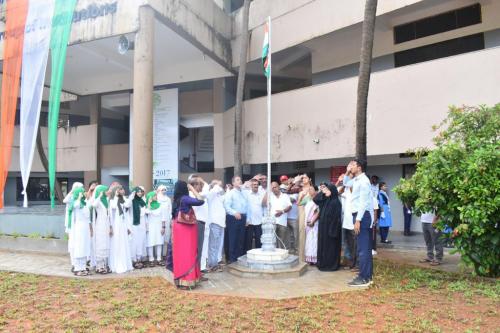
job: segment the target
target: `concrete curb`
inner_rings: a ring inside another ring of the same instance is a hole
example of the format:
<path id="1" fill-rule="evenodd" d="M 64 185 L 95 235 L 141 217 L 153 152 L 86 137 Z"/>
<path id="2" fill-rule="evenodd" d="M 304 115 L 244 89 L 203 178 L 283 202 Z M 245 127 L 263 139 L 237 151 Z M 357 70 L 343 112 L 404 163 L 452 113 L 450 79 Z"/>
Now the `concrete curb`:
<path id="1" fill-rule="evenodd" d="M 67 252 L 68 246 L 66 240 L 56 239 L 34 238 L 24 237 L 0 236 L 0 250 L 13 251 L 29 252 L 44 253 L 55 255 L 67 255 L 68 251 Z"/>

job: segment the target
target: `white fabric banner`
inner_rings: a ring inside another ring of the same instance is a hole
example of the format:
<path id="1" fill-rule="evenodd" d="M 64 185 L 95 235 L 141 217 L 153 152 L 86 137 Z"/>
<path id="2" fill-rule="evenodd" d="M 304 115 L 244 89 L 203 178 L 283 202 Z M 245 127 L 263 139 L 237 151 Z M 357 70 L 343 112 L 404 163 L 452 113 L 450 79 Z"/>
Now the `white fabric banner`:
<path id="1" fill-rule="evenodd" d="M 53 13 L 54 11 L 54 0 L 30 0 L 29 5 L 25 30 L 23 51 L 21 85 L 20 126 L 20 165 L 23 187 L 24 201 L 23 206 L 27 208 L 27 195 L 26 191 L 30 174 L 36 142 L 44 83 L 48 57 Z"/>
<path id="2" fill-rule="evenodd" d="M 167 194 L 172 197 L 175 183 L 178 179 L 179 167 L 179 121 L 178 98 L 178 88 L 159 90 L 153 92 L 153 184 L 155 188 L 161 184 L 167 186 Z"/>

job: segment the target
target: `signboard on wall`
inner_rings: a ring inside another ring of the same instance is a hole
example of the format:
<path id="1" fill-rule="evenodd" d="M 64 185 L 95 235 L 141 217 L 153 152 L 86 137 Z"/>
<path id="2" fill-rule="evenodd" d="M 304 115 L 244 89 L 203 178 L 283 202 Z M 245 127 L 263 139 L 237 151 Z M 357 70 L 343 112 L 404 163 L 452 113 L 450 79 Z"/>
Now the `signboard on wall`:
<path id="1" fill-rule="evenodd" d="M 153 184 L 155 188 L 160 185 L 167 186 L 168 195 L 173 195 L 174 185 L 178 179 L 179 167 L 179 125 L 178 102 L 178 89 L 166 89 L 153 92 Z"/>
<path id="2" fill-rule="evenodd" d="M 172 89 L 157 90 L 153 92 L 153 166 L 152 175 L 154 188 L 164 184 L 167 188 L 167 194 L 172 197 L 175 183 L 178 179 L 179 169 L 179 122 L 178 99 L 178 88 Z M 132 124 L 134 120 L 133 103 L 133 95 L 131 95 L 130 104 L 130 142 L 132 143 L 134 139 L 133 127 Z M 130 144 L 129 155 L 129 179 L 133 179 L 133 153 L 132 144 Z"/>

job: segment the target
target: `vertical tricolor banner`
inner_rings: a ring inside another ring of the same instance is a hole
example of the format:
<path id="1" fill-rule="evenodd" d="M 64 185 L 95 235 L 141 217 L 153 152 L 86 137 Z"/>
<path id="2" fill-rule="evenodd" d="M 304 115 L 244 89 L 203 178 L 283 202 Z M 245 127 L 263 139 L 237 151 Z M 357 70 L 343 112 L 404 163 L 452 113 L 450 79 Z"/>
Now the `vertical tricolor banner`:
<path id="1" fill-rule="evenodd" d="M 266 23 L 264 27 L 264 35 L 262 51 L 262 60 L 263 70 L 266 77 L 269 77 L 270 73 L 270 69 L 271 65 L 269 57 L 269 46 L 270 48 L 269 41 L 269 22 L 266 22 Z"/>
<path id="2" fill-rule="evenodd" d="M 28 0 L 16 0 L 14 1 L 7 1 L 6 10 L 5 38 L 3 60 L 2 87 L 1 100 L 0 105 L 1 109 L 0 124 L 0 208 L 2 208 L 4 203 L 4 198 L 3 198 L 8 171 L 10 164 L 15 119 L 20 77 L 23 46 L 23 41 L 28 8 Z"/>
<path id="3" fill-rule="evenodd" d="M 43 90 L 49 50 L 53 14 L 54 10 L 54 0 L 31 0 L 29 6 L 26 23 L 23 52 L 21 92 L 20 123 L 20 168 L 23 186 L 24 203 L 23 206 L 27 208 L 27 194 L 26 192 L 36 144 L 36 139 L 38 128 Z"/>
<path id="4" fill-rule="evenodd" d="M 60 101 L 64 72 L 66 54 L 76 0 L 55 0 L 55 9 L 52 22 L 52 30 L 50 43 L 51 57 L 51 78 L 50 85 L 51 87 L 49 99 L 48 142 L 48 166 L 51 206 L 54 207 L 56 166 L 56 158 L 57 134 L 59 117 Z"/>

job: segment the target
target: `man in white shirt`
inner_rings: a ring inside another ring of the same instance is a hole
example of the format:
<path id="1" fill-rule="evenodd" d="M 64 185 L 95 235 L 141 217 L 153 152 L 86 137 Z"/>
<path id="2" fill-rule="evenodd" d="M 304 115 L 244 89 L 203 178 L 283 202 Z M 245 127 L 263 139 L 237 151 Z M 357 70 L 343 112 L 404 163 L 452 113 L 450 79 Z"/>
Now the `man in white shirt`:
<path id="1" fill-rule="evenodd" d="M 443 258 L 443 245 L 442 232 L 435 227 L 439 217 L 434 214 L 434 212 L 428 212 L 421 215 L 421 221 L 423 234 L 427 249 L 427 258 L 420 260 L 420 263 L 429 263 L 433 266 L 441 265 Z M 435 249 L 435 255 L 433 254 Z"/>
<path id="2" fill-rule="evenodd" d="M 277 246 L 281 248 L 285 248 L 285 243 L 286 245 L 288 241 L 287 228 L 287 214 L 290 210 L 292 206 L 291 202 L 287 194 L 280 192 L 280 185 L 276 182 L 271 182 L 271 190 L 272 192 L 270 196 L 271 215 L 275 217 L 276 227 L 276 233 L 278 238 L 279 238 Z M 263 202 L 266 204 L 267 201 Z"/>
<path id="3" fill-rule="evenodd" d="M 371 189 L 370 181 L 365 174 L 363 168 L 363 162 L 358 160 L 354 160 L 349 163 L 344 181 L 346 183 L 352 184 L 352 191 L 351 208 L 354 224 L 354 230 L 357 236 L 358 257 L 360 270 L 358 275 L 353 281 L 349 282 L 349 286 L 367 286 L 371 283 L 373 271 L 372 243 L 373 205 L 373 195 Z M 350 179 L 354 177 L 351 183 Z"/>
<path id="4" fill-rule="evenodd" d="M 250 191 L 246 192 L 249 204 L 246 228 L 246 249 L 249 250 L 253 248 L 253 243 L 255 240 L 255 248 L 261 248 L 261 243 L 262 229 L 261 225 L 265 210 L 264 204 L 264 200 L 265 192 L 259 191 L 259 181 L 256 179 L 250 179 Z"/>
<path id="5" fill-rule="evenodd" d="M 208 202 L 209 201 L 205 200 L 204 204 L 200 206 L 192 206 L 196 217 L 198 229 L 198 254 L 197 259 L 201 270 L 206 270 L 206 262 L 208 254 L 208 242 L 204 242 L 205 236 L 207 234 L 209 234 L 209 226 L 207 225 L 209 222 L 209 211 Z M 191 175 L 188 180 L 189 184 L 200 194 L 203 199 L 206 199 L 209 192 L 209 186 L 203 179 L 203 178 L 197 175 Z M 193 193 L 189 193 L 191 197 L 195 197 Z"/>
<path id="6" fill-rule="evenodd" d="M 225 193 L 220 180 L 213 180 L 210 185 L 207 197 L 209 209 L 209 231 L 210 229 L 208 244 L 208 271 L 222 270 L 219 265 L 219 258 L 222 250 L 224 239 L 224 231 L 226 224 L 225 222 L 226 218 L 226 214 L 224 206 L 224 195 Z"/>
<path id="7" fill-rule="evenodd" d="M 342 205 L 342 223 L 344 246 L 344 259 L 346 266 L 353 270 L 356 266 L 357 258 L 356 236 L 354 231 L 354 227 L 351 208 L 351 188 L 344 186 L 340 187 L 339 192 Z M 343 180 L 343 174 L 339 178 L 339 185 L 341 185 Z"/>

